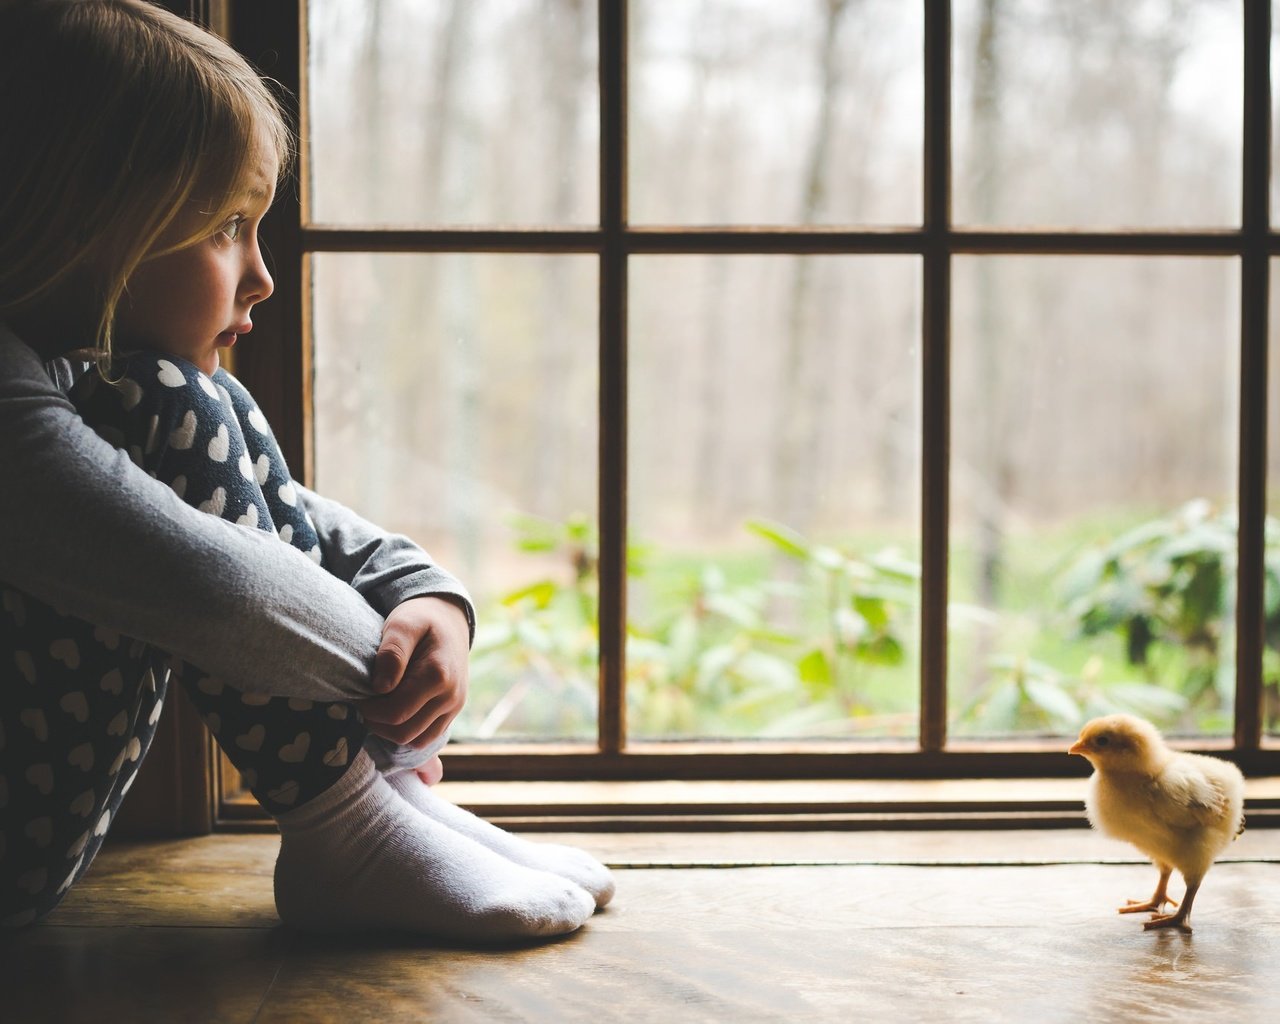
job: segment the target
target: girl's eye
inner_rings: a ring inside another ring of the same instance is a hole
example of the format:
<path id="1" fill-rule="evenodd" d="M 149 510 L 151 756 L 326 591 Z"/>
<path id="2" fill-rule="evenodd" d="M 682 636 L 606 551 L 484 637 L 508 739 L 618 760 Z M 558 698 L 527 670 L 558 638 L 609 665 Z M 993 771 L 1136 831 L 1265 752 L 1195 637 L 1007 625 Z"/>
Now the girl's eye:
<path id="1" fill-rule="evenodd" d="M 235 243 L 239 238 L 246 220 L 243 216 L 237 216 L 230 221 L 221 229 L 220 234 L 224 236 L 229 242 Z"/>

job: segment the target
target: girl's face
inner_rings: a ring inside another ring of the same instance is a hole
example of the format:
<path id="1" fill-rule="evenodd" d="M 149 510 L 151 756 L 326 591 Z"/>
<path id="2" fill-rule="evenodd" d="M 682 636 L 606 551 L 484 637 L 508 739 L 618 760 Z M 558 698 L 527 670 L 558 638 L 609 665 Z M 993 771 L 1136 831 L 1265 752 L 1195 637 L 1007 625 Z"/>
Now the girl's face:
<path id="1" fill-rule="evenodd" d="M 118 336 L 125 347 L 152 349 L 187 359 L 208 375 L 216 371 L 220 363 L 220 350 L 231 346 L 252 328 L 251 309 L 270 295 L 274 284 L 263 262 L 258 239 L 258 227 L 273 198 L 276 169 L 273 158 L 265 158 L 254 173 L 233 216 L 213 234 L 192 245 L 143 262 L 129 279 L 116 319 Z M 179 216 L 157 245 L 160 249 L 198 231 L 208 216 L 194 202 L 189 213 Z"/>

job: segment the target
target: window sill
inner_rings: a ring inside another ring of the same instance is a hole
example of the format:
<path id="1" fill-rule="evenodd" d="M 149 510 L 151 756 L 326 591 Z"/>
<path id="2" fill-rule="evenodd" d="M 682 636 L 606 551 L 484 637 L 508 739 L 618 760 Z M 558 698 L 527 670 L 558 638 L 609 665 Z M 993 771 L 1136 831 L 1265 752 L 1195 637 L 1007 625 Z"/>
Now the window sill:
<path id="1" fill-rule="evenodd" d="M 1083 828 L 1086 779 L 1027 778 L 1023 779 L 724 781 L 510 782 L 444 781 L 436 790 L 442 797 L 508 829 L 544 832 L 683 832 L 989 830 Z M 1280 827 L 1280 775 L 1246 780 L 1246 814 L 1251 828 Z M 227 829 L 275 828 L 246 794 L 224 802 L 218 825 Z"/>

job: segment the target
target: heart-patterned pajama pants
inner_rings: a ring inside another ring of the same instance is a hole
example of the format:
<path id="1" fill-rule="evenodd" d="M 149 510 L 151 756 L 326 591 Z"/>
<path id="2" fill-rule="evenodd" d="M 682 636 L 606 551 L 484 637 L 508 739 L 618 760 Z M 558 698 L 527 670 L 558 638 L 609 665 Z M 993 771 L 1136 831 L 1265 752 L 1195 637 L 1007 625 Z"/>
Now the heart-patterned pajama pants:
<path id="1" fill-rule="evenodd" d="M 26 684 L 0 691 L 0 926 L 23 926 L 51 910 L 91 863 L 152 739 L 171 673 L 178 677 L 221 746 L 267 811 L 279 813 L 306 802 L 334 784 L 363 744 L 367 731 L 351 706 L 238 691 L 146 645 L 66 615 L 22 593 L 0 586 L 0 659 L 16 667 Z M 90 372 L 70 393 L 82 416 L 98 433 L 193 506 L 243 526 L 272 532 L 320 562 L 318 536 L 299 499 L 269 425 L 244 387 L 222 369 L 209 378 L 192 365 L 174 357 L 145 353 L 130 357 L 116 370 L 124 376 L 112 386 Z"/>

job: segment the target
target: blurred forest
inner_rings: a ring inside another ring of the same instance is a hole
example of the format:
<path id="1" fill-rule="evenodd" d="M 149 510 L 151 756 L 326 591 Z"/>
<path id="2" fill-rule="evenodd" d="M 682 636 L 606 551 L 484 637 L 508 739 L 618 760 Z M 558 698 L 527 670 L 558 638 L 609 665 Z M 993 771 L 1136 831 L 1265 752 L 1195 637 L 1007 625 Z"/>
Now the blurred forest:
<path id="1" fill-rule="evenodd" d="M 630 727 L 636 737 L 914 735 L 917 704 L 920 481 L 920 259 L 912 256 L 647 256 L 630 260 Z M 1069 733 L 1094 710 L 1131 706 L 1180 731 L 1229 732 L 1234 616 L 1232 522 L 1237 462 L 1239 264 L 1230 258 L 955 257 L 953 286 L 950 680 L 954 731 L 960 734 Z M 411 535 L 470 585 L 482 611 L 471 702 L 455 736 L 593 736 L 595 713 L 595 539 L 598 349 L 595 257 L 580 254 L 314 255 L 316 486 L 386 527 Z M 631 0 L 628 205 L 632 224 L 908 226 L 921 221 L 923 4 L 909 0 Z M 952 212 L 959 225 L 1086 228 L 1228 228 L 1240 222 L 1242 8 L 1238 0 L 955 0 Z M 308 217 L 323 225 L 594 226 L 598 209 L 596 4 L 590 0 L 310 0 Z"/>

